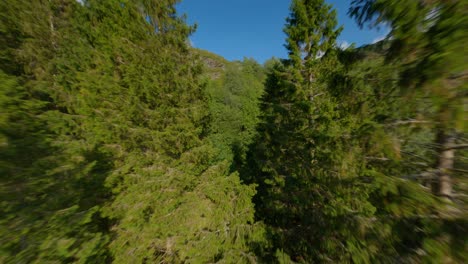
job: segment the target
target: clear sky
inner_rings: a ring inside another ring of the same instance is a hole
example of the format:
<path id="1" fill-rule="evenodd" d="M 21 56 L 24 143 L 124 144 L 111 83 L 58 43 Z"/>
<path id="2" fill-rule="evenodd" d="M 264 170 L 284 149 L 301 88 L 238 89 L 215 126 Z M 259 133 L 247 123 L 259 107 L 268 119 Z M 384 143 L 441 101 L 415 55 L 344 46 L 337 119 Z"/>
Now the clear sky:
<path id="1" fill-rule="evenodd" d="M 246 57 L 251 57 L 262 63 L 273 56 L 281 58 L 288 57 L 284 45 L 286 35 L 282 32 L 285 23 L 285 19 L 289 13 L 290 0 L 184 0 L 177 6 L 180 14 L 185 13 L 189 24 L 198 24 L 197 30 L 190 38 L 193 46 L 213 52 L 222 56 L 229 60 L 240 60 Z M 351 0 L 326 0 L 338 10 L 338 23 L 345 27 L 339 39 L 339 43 L 346 46 L 354 42 L 357 46 L 374 42 L 384 37 L 388 31 L 380 29 L 380 31 L 366 29 L 360 30 L 354 20 L 348 17 L 347 13 Z"/>

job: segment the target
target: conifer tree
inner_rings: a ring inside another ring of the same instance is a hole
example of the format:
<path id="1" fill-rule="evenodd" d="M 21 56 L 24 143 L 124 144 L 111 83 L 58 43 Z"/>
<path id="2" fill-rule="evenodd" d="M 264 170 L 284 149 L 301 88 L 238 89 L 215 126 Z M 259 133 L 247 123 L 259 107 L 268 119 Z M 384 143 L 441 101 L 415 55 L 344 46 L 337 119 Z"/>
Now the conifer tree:
<path id="1" fill-rule="evenodd" d="M 467 7 L 465 1 L 434 1 L 426 2 L 382 1 L 353 1 L 351 13 L 362 26 L 368 22 L 374 26 L 384 22 L 389 23 L 392 30 L 390 34 L 392 38 L 390 47 L 387 56 L 388 61 L 399 60 L 403 62 L 400 69 L 400 84 L 411 99 L 416 100 L 423 94 L 429 94 L 431 101 L 426 102 L 431 104 L 432 108 L 422 114 L 434 123 L 435 141 L 439 158 L 436 164 L 436 183 L 434 187 L 434 194 L 451 199 L 453 186 L 451 176 L 453 168 L 453 161 L 449 157 L 455 155 L 455 149 L 463 149 L 463 144 L 453 148 L 462 133 L 466 133 L 466 128 L 462 112 L 466 93 L 465 51 L 462 43 L 467 37 L 464 29 L 468 23 L 463 12 Z"/>
<path id="2" fill-rule="evenodd" d="M 335 68 L 341 68 L 336 56 L 336 39 L 340 31 L 337 27 L 336 13 L 322 1 L 293 1 L 285 30 L 288 37 L 286 46 L 289 52 L 289 59 L 276 65 L 268 77 L 266 85 L 266 93 L 263 99 L 263 111 L 258 140 L 252 151 L 250 165 L 254 169 L 245 176 L 259 185 L 258 194 L 255 198 L 258 218 L 266 223 L 269 228 L 273 242 L 272 248 L 268 249 L 273 256 L 276 249 L 281 259 L 284 254 L 290 255 L 292 261 L 303 262 L 345 261 L 368 262 L 377 254 L 377 250 L 369 248 L 370 242 L 365 239 L 366 233 L 375 209 L 368 200 L 372 185 L 362 181 L 362 174 L 365 164 L 358 141 L 350 137 L 358 127 L 355 116 L 348 113 L 348 109 L 341 108 L 333 95 L 334 91 L 330 79 Z"/>
<path id="3" fill-rule="evenodd" d="M 398 234 L 402 237 L 412 237 L 406 245 L 424 253 L 423 257 L 414 255 L 413 258 L 440 262 L 449 262 L 467 259 L 462 250 L 465 238 L 462 234 L 467 227 L 463 211 L 466 211 L 466 200 L 460 197 L 465 193 L 463 174 L 463 159 L 467 152 L 463 150 L 466 136 L 466 119 L 463 114 L 466 94 L 466 53 L 462 42 L 467 38 L 466 31 L 467 20 L 463 10 L 467 10 L 465 1 L 415 1 L 355 0 L 349 13 L 362 25 L 377 26 L 381 23 L 387 23 L 391 29 L 388 49 L 385 55 L 387 64 L 394 64 L 396 69 L 399 93 L 394 95 L 398 98 L 398 106 L 394 111 L 399 114 L 392 120 L 387 120 L 388 131 L 401 142 L 402 164 L 413 164 L 410 173 L 399 171 L 399 177 L 412 179 L 432 189 L 432 193 L 440 197 L 449 206 L 442 206 L 434 199 L 435 210 L 431 214 L 423 213 L 408 224 L 416 226 Z M 411 230 L 422 230 L 417 233 Z"/>
<path id="4" fill-rule="evenodd" d="M 402 107 L 398 97 L 398 86 L 396 81 L 397 71 L 395 65 L 385 63 L 382 48 L 378 46 L 349 49 L 340 53 L 341 68 L 332 77 L 332 94 L 340 103 L 340 109 L 349 116 L 352 124 L 352 129 L 348 137 L 354 147 L 359 149 L 360 165 L 360 184 L 368 184 L 368 200 L 375 209 L 374 215 L 360 218 L 366 227 L 362 241 L 367 245 L 368 261 L 372 262 L 379 261 L 388 262 L 401 261 L 405 262 L 413 261 L 416 252 L 422 250 L 421 238 L 427 230 L 423 219 L 432 215 L 438 206 L 437 199 L 425 188 L 417 182 L 408 181 L 403 175 L 411 175 L 420 160 L 407 159 L 406 153 L 410 151 L 417 151 L 418 155 L 425 155 L 418 149 L 414 149 L 414 145 L 407 145 L 398 140 L 405 131 L 391 123 L 399 117 L 398 113 Z M 428 131 L 422 130 L 420 135 L 425 135 Z"/>
<path id="5" fill-rule="evenodd" d="M 4 204 L 1 223 L 2 237 L 6 239 L 2 246 L 2 260 L 6 262 L 26 262 L 31 263 L 86 260 L 105 261 L 108 255 L 104 247 L 107 241 L 105 226 L 106 222 L 98 213 L 100 201 L 108 194 L 103 185 L 107 165 L 105 155 L 91 146 L 81 145 L 78 140 L 72 142 L 68 139 L 77 135 L 68 130 L 72 125 L 71 115 L 61 115 L 68 112 L 62 101 L 56 99 L 57 81 L 60 77 L 54 64 L 59 56 L 59 49 L 61 40 L 59 32 L 68 24 L 71 8 L 77 2 L 57 1 L 38 2 L 16 1 L 8 1 L 1 4 L 2 11 L 2 40 L 8 40 L 7 51 L 2 64 L 2 70 L 11 76 L 1 78 L 8 80 L 2 90 L 2 109 L 5 113 L 1 129 L 6 141 L 2 150 L 2 181 L 2 200 Z"/>
<path id="6" fill-rule="evenodd" d="M 29 4 L 15 1 L 2 2 L 1 6 L 8 16 L 2 16 L 2 35 L 15 40 L 6 52 L 2 52 L 2 78 L 5 82 L 1 103 L 8 111 L 1 124 L 2 140 L 8 140 L 2 152 L 2 197 L 9 197 L 0 223 L 9 243 L 1 243 L 2 262 L 84 262 L 101 263 L 113 261 L 119 263 L 163 262 L 170 263 L 185 262 L 250 261 L 254 258 L 249 249 L 253 218 L 252 196 L 254 192 L 253 187 L 242 185 L 236 174 L 229 174 L 228 162 L 215 162 L 215 150 L 203 136 L 207 127 L 207 106 L 199 79 L 201 68 L 184 43 L 192 30 L 175 11 L 176 1 L 145 1 L 89 0 L 79 3 L 74 0 L 53 0 Z M 19 126 L 8 126 L 18 116 Z M 34 154 L 25 159 L 23 150 Z"/>

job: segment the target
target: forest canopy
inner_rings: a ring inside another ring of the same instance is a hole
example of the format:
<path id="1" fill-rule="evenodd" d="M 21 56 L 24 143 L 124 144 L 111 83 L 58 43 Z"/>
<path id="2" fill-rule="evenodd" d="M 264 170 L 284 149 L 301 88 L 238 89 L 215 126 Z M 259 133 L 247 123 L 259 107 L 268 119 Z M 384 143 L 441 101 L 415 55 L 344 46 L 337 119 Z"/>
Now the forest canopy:
<path id="1" fill-rule="evenodd" d="M 391 32 L 384 40 L 365 46 L 343 48 L 337 40 L 344 27 L 338 24 L 336 10 L 324 0 L 292 0 L 284 28 L 287 58 L 273 58 L 261 64 L 251 58 L 231 62 L 218 55 L 190 46 L 189 36 L 196 31 L 175 8 L 180 0 L 3 0 L 0 7 L 0 263 L 466 263 L 468 259 L 468 192 L 468 89 L 467 80 L 468 2 L 463 1 L 352 0 L 347 13 L 362 27 L 388 26 Z"/>

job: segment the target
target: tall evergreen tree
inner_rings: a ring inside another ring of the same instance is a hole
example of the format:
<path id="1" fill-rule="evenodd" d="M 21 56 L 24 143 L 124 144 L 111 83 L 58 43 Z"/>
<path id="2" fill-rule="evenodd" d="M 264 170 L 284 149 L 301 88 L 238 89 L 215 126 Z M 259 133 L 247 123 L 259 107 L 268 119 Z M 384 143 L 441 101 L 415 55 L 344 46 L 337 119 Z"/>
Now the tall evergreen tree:
<path id="1" fill-rule="evenodd" d="M 367 246 L 367 260 L 371 262 L 379 261 L 386 262 L 410 262 L 417 259 L 415 252 L 421 252 L 422 238 L 428 230 L 424 222 L 427 217 L 432 217 L 439 204 L 433 195 L 423 186 L 416 182 L 408 181 L 408 175 L 412 174 L 419 165 L 420 160 L 408 158 L 407 152 L 417 156 L 426 154 L 413 145 L 409 145 L 400 140 L 402 135 L 407 134 L 407 127 L 395 121 L 402 106 L 398 96 L 399 91 L 396 79 L 397 73 L 395 65 L 385 63 L 383 54 L 383 50 L 380 44 L 372 47 L 365 47 L 355 50 L 349 49 L 340 53 L 341 66 L 331 79 L 333 97 L 340 102 L 340 112 L 347 113 L 352 124 L 350 133 L 348 137 L 353 147 L 358 148 L 360 184 L 369 185 L 367 201 L 376 209 L 372 216 L 360 217 L 366 227 L 362 240 Z M 427 136 L 427 130 L 423 129 L 418 136 Z"/>
<path id="2" fill-rule="evenodd" d="M 466 164 L 466 145 L 466 120 L 464 106 L 466 102 L 466 53 L 463 43 L 467 38 L 466 29 L 467 21 L 465 13 L 467 6 L 465 1 L 409 1 L 355 0 L 349 13 L 362 25 L 377 26 L 381 23 L 387 23 L 391 29 L 388 49 L 386 53 L 386 63 L 396 65 L 397 78 L 400 94 L 395 94 L 399 99 L 399 108 L 395 111 L 400 115 L 388 125 L 402 143 L 403 163 L 411 162 L 413 166 L 410 175 L 400 172 L 400 177 L 415 179 L 432 189 L 432 193 L 446 202 L 448 206 L 436 206 L 437 210 L 431 215 L 421 214 L 418 219 L 420 232 L 410 232 L 417 243 L 419 252 L 424 252 L 423 257 L 414 255 L 414 259 L 421 259 L 439 262 L 463 261 L 467 256 L 463 253 L 467 237 L 460 234 L 466 233 L 467 224 L 465 220 L 466 201 L 463 197 L 466 191 L 463 174 L 467 174 L 463 168 Z M 407 128 L 396 128 L 403 125 Z"/>
<path id="3" fill-rule="evenodd" d="M 393 1 L 355 0 L 350 10 L 351 14 L 356 17 L 361 26 L 368 22 L 374 26 L 384 22 L 389 23 L 392 30 L 390 34 L 392 38 L 390 47 L 387 56 L 388 61 L 399 60 L 403 62 L 400 69 L 400 82 L 411 99 L 416 100 L 423 95 L 428 95 L 431 106 L 423 115 L 434 124 L 435 140 L 434 145 L 437 146 L 438 158 L 434 168 L 436 172 L 436 183 L 433 187 L 435 194 L 451 199 L 453 186 L 451 175 L 454 168 L 453 157 L 456 149 L 464 148 L 463 144 L 456 146 L 456 140 L 461 141 L 461 135 L 466 132 L 465 119 L 463 113 L 464 102 L 466 95 L 466 54 L 463 43 L 468 37 L 464 29 L 468 24 L 464 11 L 467 7 L 466 1 L 441 1 L 417 2 Z"/>
<path id="4" fill-rule="evenodd" d="M 249 251 L 249 238 L 253 228 L 252 187 L 242 185 L 237 175 L 228 173 L 229 163 L 215 162 L 215 150 L 203 136 L 207 126 L 207 106 L 199 79 L 201 67 L 188 50 L 186 40 L 192 29 L 175 12 L 176 1 L 124 1 L 110 0 L 98 1 L 52 0 L 29 5 L 23 1 L 10 1 L 0 4 L 2 11 L 2 36 L 15 40 L 2 55 L 2 78 L 5 82 L 1 103 L 8 111 L 1 124 L 3 139 L 8 143 L 2 144 L 2 198 L 6 197 L 1 229 L 8 242 L 1 245 L 3 262 L 114 262 L 123 263 L 161 262 L 207 262 L 243 260 L 250 261 L 255 258 Z M 17 126 L 8 126 L 17 117 L 20 121 Z M 24 158 L 24 150 L 33 154 Z"/>
<path id="5" fill-rule="evenodd" d="M 59 56 L 62 30 L 66 27 L 72 8 L 76 2 L 60 1 L 36 2 L 18 1 L 2 2 L 2 40 L 10 39 L 2 70 L 8 74 L 6 86 L 2 87 L 2 111 L 6 111 L 1 129 L 6 138 L 6 142 L 2 147 L 2 199 L 4 203 L 1 223 L 2 237 L 6 240 L 2 245 L 2 260 L 8 263 L 13 262 L 38 263 L 43 262 L 89 260 L 104 261 L 109 257 L 104 247 L 108 239 L 106 235 L 106 220 L 100 217 L 98 211 L 103 199 L 110 193 L 102 186 L 108 167 L 106 154 L 89 145 L 81 145 L 77 139 L 72 146 L 66 136 L 73 137 L 68 129 L 73 127 L 73 119 L 78 117 L 70 114 L 63 102 L 57 98 L 57 80 L 60 76 L 54 63 Z"/>
<path id="6" fill-rule="evenodd" d="M 255 199 L 258 218 L 266 223 L 271 233 L 273 246 L 269 251 L 277 251 L 281 260 L 283 254 L 289 255 L 293 261 L 304 262 L 348 261 L 369 262 L 378 251 L 365 239 L 375 208 L 368 199 L 372 189 L 372 185 L 362 180 L 365 163 L 358 139 L 354 139 L 352 135 L 359 127 L 355 116 L 351 115 L 346 108 L 340 106 L 334 95 L 330 80 L 336 69 L 341 67 L 336 55 L 336 39 L 340 31 L 337 27 L 336 14 L 324 1 L 293 1 L 285 30 L 288 36 L 287 45 L 290 59 L 276 65 L 268 77 L 265 95 L 263 99 L 263 113 L 257 142 L 252 151 L 250 179 L 258 184 L 258 194 Z"/>

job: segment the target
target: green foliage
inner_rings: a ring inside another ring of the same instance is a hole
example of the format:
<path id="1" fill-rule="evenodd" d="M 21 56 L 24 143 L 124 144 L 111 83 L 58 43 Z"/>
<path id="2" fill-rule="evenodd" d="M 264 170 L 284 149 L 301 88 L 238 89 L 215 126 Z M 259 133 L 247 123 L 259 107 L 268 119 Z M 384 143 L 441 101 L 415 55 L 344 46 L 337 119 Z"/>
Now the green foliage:
<path id="1" fill-rule="evenodd" d="M 410 106 L 402 95 L 406 88 L 401 81 L 402 65 L 385 59 L 387 44 L 354 50 L 338 51 L 332 49 L 337 33 L 329 29 L 337 23 L 329 22 L 311 23 L 318 18 L 331 18 L 333 14 L 325 15 L 326 6 L 320 7 L 320 2 L 294 1 L 292 7 L 292 13 L 285 30 L 289 37 L 287 47 L 290 52 L 290 59 L 273 66 L 266 83 L 266 93 L 263 99 L 263 112 L 258 138 L 252 149 L 244 179 L 259 184 L 259 190 L 255 199 L 258 219 L 265 221 L 274 245 L 264 255 L 270 261 L 279 257 L 274 255 L 275 249 L 285 252 L 296 262 L 321 262 L 328 261 L 370 263 L 377 261 L 391 262 L 402 260 L 410 262 L 419 259 L 415 252 L 447 256 L 447 245 L 455 239 L 437 240 L 444 232 L 427 226 L 442 207 L 438 199 L 419 182 L 409 182 L 410 177 L 436 160 L 432 153 L 421 147 L 435 137 L 430 126 L 421 128 L 400 126 L 400 120 L 418 120 L 428 110 L 423 108 L 426 100 Z M 450 222 L 443 225 L 459 228 L 464 226 Z M 444 247 L 429 246 L 434 239 Z M 427 157 L 426 166 L 420 161 L 420 156 Z M 328 44 L 314 41 L 330 40 Z"/>
<path id="2" fill-rule="evenodd" d="M 232 165 L 237 168 L 245 159 L 245 155 L 248 146 L 252 141 L 255 134 L 258 117 L 260 113 L 260 98 L 263 92 L 264 69 L 252 59 L 244 59 L 244 61 L 227 64 L 224 72 L 222 78 L 213 80 L 208 83 L 207 92 L 210 99 L 209 107 L 211 115 L 210 134 L 209 138 L 221 151 L 219 157 L 220 160 L 227 160 L 236 163 Z"/>
<path id="3" fill-rule="evenodd" d="M 179 0 L 57 0 L 41 1 L 7 0 L 0 3 L 0 253 L 1 263 L 336 263 L 463 263 L 467 259 L 466 240 L 466 125 L 466 1 L 423 1 L 353 0 L 350 13 L 361 25 L 387 23 L 391 28 L 390 38 L 374 45 L 340 50 L 335 43 L 342 28 L 337 27 L 336 12 L 323 0 L 293 0 L 285 28 L 289 58 L 285 60 L 271 59 L 262 66 L 252 59 L 232 62 L 206 51 L 190 48 L 187 39 L 196 27 L 187 25 L 174 9 Z M 442 199 L 437 185 L 447 175 L 453 186 L 451 200 Z"/>
<path id="4" fill-rule="evenodd" d="M 325 4 L 324 1 L 308 0 L 293 0 L 290 8 L 291 14 L 287 19 L 287 23 L 284 32 L 288 35 L 286 47 L 289 52 L 289 58 L 292 64 L 298 69 L 302 67 L 309 69 L 318 61 L 315 59 L 330 50 L 335 44 L 335 40 L 343 28 L 336 29 L 337 25 L 336 16 L 336 11 L 332 9 L 331 5 Z"/>
<path id="5" fill-rule="evenodd" d="M 350 112 L 350 107 L 358 104 L 353 102 L 348 105 L 339 104 L 333 88 L 328 81 L 341 66 L 333 49 L 338 32 L 335 15 L 323 1 L 294 1 L 291 7 L 292 12 L 285 31 L 288 35 L 289 60 L 275 65 L 268 76 L 265 95 L 262 104 L 263 113 L 258 137 L 251 154 L 250 172 L 246 168 L 246 178 L 259 185 L 259 191 L 256 197 L 257 217 L 266 223 L 274 242 L 274 248 L 285 251 L 294 261 L 301 262 L 347 261 L 368 262 L 377 254 L 377 250 L 369 247 L 370 242 L 364 239 L 371 217 L 376 210 L 368 200 L 372 185 L 361 180 L 362 173 L 365 169 L 365 162 L 358 139 L 353 138 L 360 125 L 358 113 Z M 271 253 L 265 258 L 275 258 Z"/>
<path id="6" fill-rule="evenodd" d="M 201 65 L 192 63 L 194 58 L 185 42 L 193 29 L 175 14 L 174 1 L 86 1 L 82 5 L 73 0 L 28 3 L 21 1 L 9 1 L 0 5 L 9 11 L 2 19 L 2 34 L 12 37 L 18 29 L 18 44 L 2 54 L 2 111 L 6 112 L 1 121 L 2 141 L 1 186 L 2 208 L 1 229 L 7 243 L 1 243 L 2 262 L 89 262 L 94 263 L 193 262 L 197 263 L 242 260 L 252 262 L 255 258 L 249 251 L 250 244 L 261 239 L 261 228 L 253 223 L 252 187 L 241 184 L 238 175 L 228 173 L 230 163 L 216 162 L 215 151 L 203 134 L 207 128 L 208 107 L 200 79 Z M 40 17 L 28 17 L 31 12 Z"/>
<path id="7" fill-rule="evenodd" d="M 395 93 L 396 98 L 395 119 L 408 121 L 393 121 L 387 125 L 387 133 L 401 142 L 399 147 L 401 155 L 400 165 L 395 172 L 400 174 L 403 178 L 412 179 L 427 187 L 431 187 L 433 194 L 451 199 L 442 207 L 439 202 L 433 201 L 434 211 L 421 213 L 419 223 L 411 222 L 422 232 L 409 232 L 413 235 L 405 247 L 413 247 L 427 257 L 414 256 L 409 258 L 446 263 L 459 261 L 464 262 L 463 254 L 466 237 L 463 233 L 455 234 L 450 230 L 466 230 L 466 201 L 457 197 L 467 192 L 461 175 L 466 174 L 465 151 L 446 149 L 453 144 L 461 144 L 466 141 L 466 117 L 461 113 L 466 106 L 466 52 L 463 44 L 468 36 L 465 29 L 468 22 L 465 12 L 467 5 L 466 1 L 396 1 L 374 0 L 357 0 L 352 3 L 350 14 L 355 17 L 362 26 L 368 23 L 372 26 L 377 26 L 381 23 L 388 23 L 391 27 L 389 46 L 385 53 L 386 63 L 395 65 L 396 79 L 399 86 L 399 93 Z M 447 168 L 447 155 L 453 156 Z M 445 184 L 445 178 L 449 178 L 450 184 Z M 388 170 L 382 166 L 381 170 Z"/>
<path id="8" fill-rule="evenodd" d="M 467 7 L 466 1 L 397 1 L 375 0 L 354 0 L 349 13 L 355 17 L 362 26 L 369 22 L 372 27 L 384 22 L 389 23 L 392 29 L 390 33 L 392 40 L 386 56 L 388 61 L 397 60 L 403 62 L 400 66 L 400 83 L 415 100 L 422 93 L 431 95 L 431 104 L 435 109 L 435 113 L 430 118 L 437 120 L 445 130 L 453 129 L 467 133 L 461 122 L 461 115 L 457 114 L 463 106 L 463 98 L 466 93 L 466 58 L 467 54 L 463 43 L 467 40 L 468 36 L 465 29 L 468 25 L 468 20 L 464 12 Z"/>

